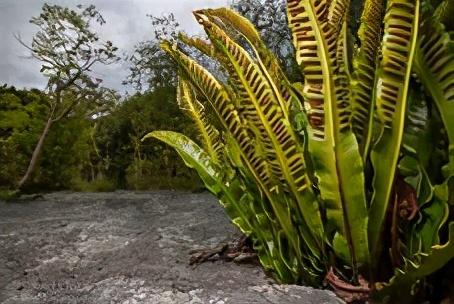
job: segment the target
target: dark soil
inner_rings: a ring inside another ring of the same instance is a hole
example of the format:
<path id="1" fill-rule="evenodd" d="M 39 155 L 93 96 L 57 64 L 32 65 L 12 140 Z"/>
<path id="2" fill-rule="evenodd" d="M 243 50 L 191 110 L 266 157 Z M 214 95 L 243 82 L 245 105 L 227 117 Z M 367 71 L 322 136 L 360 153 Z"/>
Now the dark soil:
<path id="1" fill-rule="evenodd" d="M 235 304 L 264 303 L 288 304 L 293 303 L 340 303 L 331 292 L 298 286 L 280 286 L 273 283 L 257 265 L 241 265 L 221 261 L 209 262 L 193 267 L 189 266 L 189 252 L 199 248 L 213 247 L 227 239 L 233 239 L 237 232 L 229 222 L 215 198 L 206 193 L 196 194 L 181 192 L 159 191 L 158 192 L 72 193 L 61 192 L 13 203 L 0 202 L 0 303 L 100 303 L 193 303 L 231 303 Z"/>

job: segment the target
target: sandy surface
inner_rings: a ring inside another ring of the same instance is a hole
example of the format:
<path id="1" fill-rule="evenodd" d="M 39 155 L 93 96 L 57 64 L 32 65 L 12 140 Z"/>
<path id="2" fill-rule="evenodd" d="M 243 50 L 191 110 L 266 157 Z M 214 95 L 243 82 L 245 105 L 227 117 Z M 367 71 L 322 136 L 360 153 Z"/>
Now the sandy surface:
<path id="1" fill-rule="evenodd" d="M 340 303 L 331 292 L 296 286 L 278 286 L 265 276 L 259 267 L 250 265 L 239 265 L 219 261 L 202 264 L 196 268 L 188 266 L 189 250 L 204 246 L 213 246 L 227 238 L 232 238 L 236 231 L 229 222 L 215 198 L 206 193 L 196 194 L 181 192 L 160 191 L 156 192 L 125 192 L 84 194 L 59 192 L 45 195 L 41 198 L 13 203 L 0 202 L 0 303 L 124 303 L 215 303 L 219 304 L 274 303 L 279 304 L 300 303 Z"/>

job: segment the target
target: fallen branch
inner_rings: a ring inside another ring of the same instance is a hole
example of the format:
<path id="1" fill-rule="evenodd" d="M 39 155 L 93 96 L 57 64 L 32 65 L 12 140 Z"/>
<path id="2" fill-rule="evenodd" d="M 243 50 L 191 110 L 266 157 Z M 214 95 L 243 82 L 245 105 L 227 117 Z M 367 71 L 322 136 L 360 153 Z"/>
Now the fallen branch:
<path id="1" fill-rule="evenodd" d="M 236 263 L 250 263 L 257 264 L 258 262 L 257 256 L 252 247 L 252 244 L 247 236 L 242 235 L 230 242 L 222 242 L 213 248 L 197 249 L 190 251 L 191 256 L 190 258 L 189 265 L 194 265 L 196 266 L 208 261 L 215 261 L 220 260 L 228 262 L 232 261 Z"/>

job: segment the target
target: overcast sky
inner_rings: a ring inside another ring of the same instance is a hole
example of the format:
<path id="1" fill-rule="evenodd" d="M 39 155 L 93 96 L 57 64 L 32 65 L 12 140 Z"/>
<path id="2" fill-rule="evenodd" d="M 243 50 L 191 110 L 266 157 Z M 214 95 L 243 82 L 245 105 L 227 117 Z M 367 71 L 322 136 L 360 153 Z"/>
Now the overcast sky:
<path id="1" fill-rule="evenodd" d="M 34 87 L 42 89 L 46 83 L 45 79 L 39 73 L 40 65 L 37 61 L 30 59 L 27 50 L 16 41 L 13 34 L 19 34 L 25 42 L 30 42 L 33 35 L 36 31 L 35 27 L 28 22 L 32 16 L 38 16 L 44 3 L 57 4 L 74 8 L 77 4 L 94 4 L 103 15 L 107 23 L 100 28 L 99 33 L 102 40 L 111 40 L 120 49 L 119 54 L 130 51 L 137 42 L 151 39 L 153 31 L 150 20 L 146 14 L 158 15 L 173 12 L 185 31 L 192 33 L 199 33 L 200 29 L 190 13 L 195 9 L 200 8 L 225 6 L 228 0 L 88 0 L 0 0 L 0 86 L 4 83 L 20 88 L 25 87 L 30 88 Z M 97 76 L 104 79 L 104 85 L 124 92 L 125 88 L 121 84 L 128 74 L 127 66 L 123 63 L 96 69 Z"/>

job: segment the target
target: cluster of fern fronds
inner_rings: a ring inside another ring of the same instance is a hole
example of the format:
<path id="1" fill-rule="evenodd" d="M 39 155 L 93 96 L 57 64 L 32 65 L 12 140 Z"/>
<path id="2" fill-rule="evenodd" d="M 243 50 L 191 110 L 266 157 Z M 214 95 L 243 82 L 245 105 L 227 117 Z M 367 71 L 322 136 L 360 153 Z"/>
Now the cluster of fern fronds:
<path id="1" fill-rule="evenodd" d="M 333 286 L 363 298 L 373 294 L 392 296 L 414 293 L 426 276 L 444 267 L 454 255 L 453 189 L 454 160 L 454 54 L 449 12 L 454 10 L 453 1 L 393 0 L 365 0 L 359 31 L 354 36 L 350 31 L 348 15 L 350 0 L 288 0 L 288 23 L 293 35 L 296 59 L 304 77 L 304 83 L 290 83 L 276 58 L 267 48 L 252 24 L 245 18 L 227 9 L 209 9 L 194 12 L 196 19 L 204 28 L 209 40 L 181 36 L 181 42 L 216 60 L 227 78 L 220 81 L 191 58 L 176 44 L 164 41 L 162 46 L 179 66 L 178 104 L 192 117 L 200 132 L 200 146 L 183 135 L 164 131 L 155 131 L 148 134 L 173 146 L 189 166 L 196 169 L 208 189 L 217 196 L 235 225 L 251 238 L 262 265 L 280 282 L 303 283 L 318 286 L 324 280 Z"/>

